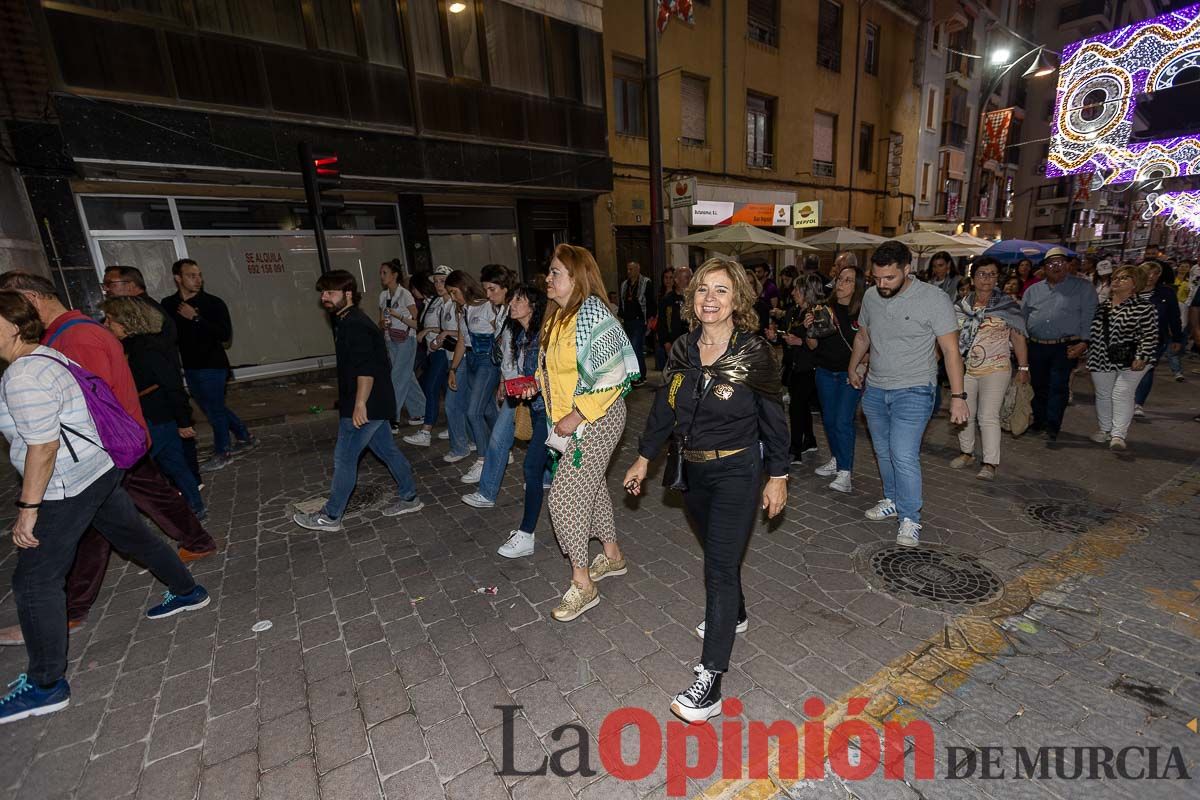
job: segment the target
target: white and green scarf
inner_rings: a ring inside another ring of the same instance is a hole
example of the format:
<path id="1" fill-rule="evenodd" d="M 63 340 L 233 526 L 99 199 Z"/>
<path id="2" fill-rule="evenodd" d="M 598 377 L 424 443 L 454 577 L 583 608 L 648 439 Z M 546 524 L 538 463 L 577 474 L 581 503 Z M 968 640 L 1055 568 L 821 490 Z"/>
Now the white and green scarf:
<path id="1" fill-rule="evenodd" d="M 641 377 L 636 356 L 622 326 L 602 300 L 594 295 L 589 295 L 582 303 L 575 320 L 575 336 L 578 379 L 574 392 L 575 396 L 600 392 L 619 387 L 622 397 L 630 392 L 632 381 Z"/>

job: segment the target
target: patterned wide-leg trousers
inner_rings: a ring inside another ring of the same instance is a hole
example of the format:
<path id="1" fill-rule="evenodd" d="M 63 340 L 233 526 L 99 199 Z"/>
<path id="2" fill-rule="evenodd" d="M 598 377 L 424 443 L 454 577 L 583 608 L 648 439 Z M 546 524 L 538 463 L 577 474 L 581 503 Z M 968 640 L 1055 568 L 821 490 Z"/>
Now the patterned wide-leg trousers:
<path id="1" fill-rule="evenodd" d="M 579 465 L 575 465 L 574 452 L 570 450 L 560 458 L 548 499 L 551 518 L 558 543 L 574 568 L 588 568 L 588 542 L 593 536 L 603 542 L 615 541 L 615 526 L 612 502 L 605 479 L 605 474 L 626 422 L 626 407 L 623 399 L 618 399 L 601 419 L 586 427 L 580 445 L 582 453 Z"/>

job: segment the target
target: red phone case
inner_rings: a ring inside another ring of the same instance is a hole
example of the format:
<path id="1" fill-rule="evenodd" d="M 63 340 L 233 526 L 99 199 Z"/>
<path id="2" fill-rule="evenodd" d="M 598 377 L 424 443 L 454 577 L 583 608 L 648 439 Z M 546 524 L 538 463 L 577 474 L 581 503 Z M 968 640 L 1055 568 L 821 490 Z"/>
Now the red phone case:
<path id="1" fill-rule="evenodd" d="M 505 391 L 508 396 L 519 396 L 526 390 L 530 388 L 536 388 L 536 381 L 533 377 L 527 376 L 520 376 L 513 379 L 509 379 L 505 381 Z"/>

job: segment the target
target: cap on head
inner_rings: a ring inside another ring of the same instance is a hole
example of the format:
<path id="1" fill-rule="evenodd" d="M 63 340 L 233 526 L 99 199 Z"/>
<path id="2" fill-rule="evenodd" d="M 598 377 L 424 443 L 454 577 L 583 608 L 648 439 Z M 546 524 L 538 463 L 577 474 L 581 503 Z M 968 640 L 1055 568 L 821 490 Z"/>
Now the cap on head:
<path id="1" fill-rule="evenodd" d="M 1056 257 L 1066 259 L 1071 257 L 1070 253 L 1063 247 L 1056 246 L 1048 249 L 1045 253 L 1043 257 L 1044 262 Z"/>
<path id="2" fill-rule="evenodd" d="M 451 267 L 444 265 L 439 265 L 433 270 L 432 274 L 436 276 L 448 276 L 454 271 Z"/>
<path id="3" fill-rule="evenodd" d="M 1098 262 L 1096 266 L 1096 273 L 1100 275 L 1110 275 L 1113 271 L 1113 264 L 1111 260 L 1104 259 Z"/>

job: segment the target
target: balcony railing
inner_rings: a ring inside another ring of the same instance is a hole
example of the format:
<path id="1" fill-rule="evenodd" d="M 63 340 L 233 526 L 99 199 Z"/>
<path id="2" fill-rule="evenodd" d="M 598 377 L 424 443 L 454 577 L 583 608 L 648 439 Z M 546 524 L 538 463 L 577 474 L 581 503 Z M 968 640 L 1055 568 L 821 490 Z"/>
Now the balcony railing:
<path id="1" fill-rule="evenodd" d="M 747 166 L 754 168 L 765 169 L 774 169 L 774 154 L 757 151 L 747 151 Z"/>
<path id="2" fill-rule="evenodd" d="M 836 163 L 814 159 L 812 172 L 814 176 L 832 178 L 836 177 Z"/>

